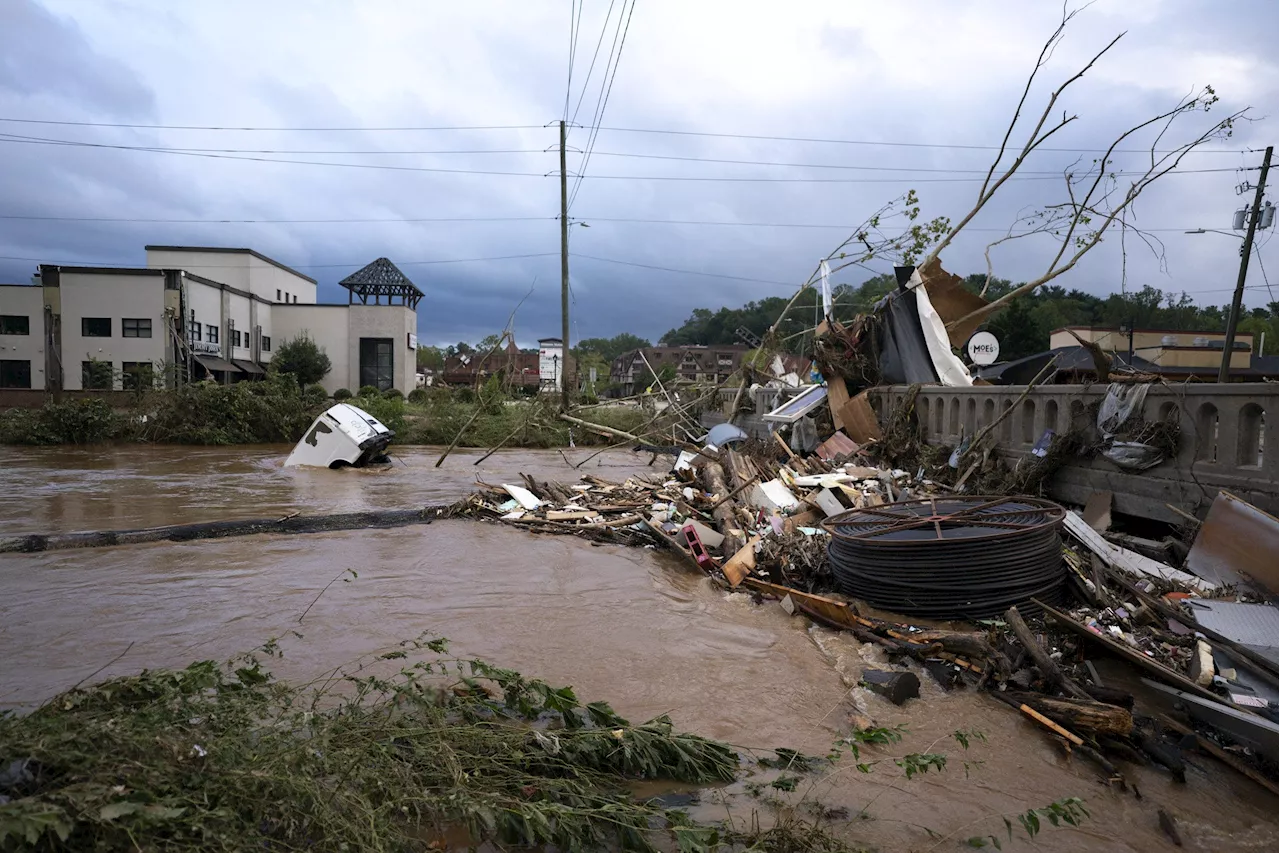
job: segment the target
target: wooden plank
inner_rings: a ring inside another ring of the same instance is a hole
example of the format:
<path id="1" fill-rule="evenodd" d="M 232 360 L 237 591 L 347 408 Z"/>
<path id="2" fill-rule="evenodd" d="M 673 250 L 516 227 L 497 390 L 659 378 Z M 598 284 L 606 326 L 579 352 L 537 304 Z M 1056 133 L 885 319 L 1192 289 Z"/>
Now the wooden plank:
<path id="1" fill-rule="evenodd" d="M 737 587 L 744 579 L 748 578 L 755 567 L 755 548 L 760 540 L 760 536 L 754 536 L 725 563 L 722 570 L 728 580 L 731 587 Z"/>
<path id="2" fill-rule="evenodd" d="M 828 403 L 834 426 L 838 430 L 844 430 L 844 423 L 839 413 L 850 398 L 844 378 L 837 375 L 831 376 L 824 376 L 828 389 Z"/>
<path id="3" fill-rule="evenodd" d="M 1185 691 L 1230 707 L 1231 703 L 1197 684 L 1179 673 L 1117 641 L 1094 631 L 1063 613 L 1033 598 L 1033 602 L 1066 628 L 1083 637 L 1102 645 L 1110 651 L 1166 682 L 1172 684 Z"/>
<path id="4" fill-rule="evenodd" d="M 1055 733 L 1061 736 L 1077 746 L 1083 746 L 1083 739 L 1064 728 L 1029 706 L 1025 704 L 1020 704 L 1019 710 Z"/>
<path id="5" fill-rule="evenodd" d="M 1239 773 L 1260 785 L 1273 794 L 1280 794 L 1280 789 L 1275 782 L 1242 762 L 1239 758 L 1227 752 L 1211 740 L 1199 734 L 1189 727 L 1164 714 L 1156 714 L 1157 718 L 1164 726 L 1181 734 L 1193 736 L 1199 749 Z"/>

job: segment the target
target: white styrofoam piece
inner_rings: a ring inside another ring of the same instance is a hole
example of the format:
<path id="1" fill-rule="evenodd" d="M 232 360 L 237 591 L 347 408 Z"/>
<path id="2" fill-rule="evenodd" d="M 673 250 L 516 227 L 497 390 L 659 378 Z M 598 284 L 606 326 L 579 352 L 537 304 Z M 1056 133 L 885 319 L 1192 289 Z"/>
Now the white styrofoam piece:
<path id="1" fill-rule="evenodd" d="M 533 493 L 523 487 L 506 484 L 503 484 L 503 489 L 507 491 L 524 509 L 529 510 L 537 509 L 543 503 Z"/>
<path id="2" fill-rule="evenodd" d="M 754 485 L 751 494 L 752 504 L 760 508 L 772 511 L 793 508 L 800 503 L 793 493 L 781 482 L 775 479 Z"/>
<path id="3" fill-rule="evenodd" d="M 824 488 L 812 498 L 827 517 L 830 517 L 845 512 L 846 508 L 829 488 Z"/>

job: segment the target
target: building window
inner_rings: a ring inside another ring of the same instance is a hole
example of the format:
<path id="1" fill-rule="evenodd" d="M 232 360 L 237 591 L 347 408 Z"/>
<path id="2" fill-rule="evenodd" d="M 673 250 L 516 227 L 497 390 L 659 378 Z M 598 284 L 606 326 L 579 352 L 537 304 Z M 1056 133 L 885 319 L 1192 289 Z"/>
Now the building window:
<path id="1" fill-rule="evenodd" d="M 281 290 L 277 288 L 277 292 L 276 301 L 279 302 L 281 301 Z"/>
<path id="2" fill-rule="evenodd" d="M 261 339 L 261 350 L 264 352 L 271 352 L 271 338 L 268 336 L 263 336 Z"/>
<path id="3" fill-rule="evenodd" d="M 29 317 L 24 315 L 0 315 L 0 335 L 30 335 L 30 330 Z"/>
<path id="4" fill-rule="evenodd" d="M 111 329 L 112 323 L 110 318 L 96 318 L 84 317 L 82 320 L 82 337 L 111 337 L 112 333 Z"/>
<path id="5" fill-rule="evenodd" d="M 201 342 L 202 336 L 202 325 L 193 322 L 191 325 L 191 342 Z"/>
<path id="6" fill-rule="evenodd" d="M 290 302 L 290 296 L 286 291 L 284 294 L 284 301 L 286 304 Z"/>
<path id="7" fill-rule="evenodd" d="M 292 300 L 293 304 L 297 304 L 297 294 L 293 295 Z"/>
<path id="8" fill-rule="evenodd" d="M 113 388 L 113 377 L 112 362 L 92 360 L 82 362 L 82 388 L 89 390 L 109 390 Z"/>
<path id="9" fill-rule="evenodd" d="M 127 390 L 145 390 L 154 386 L 154 368 L 152 362 L 122 362 L 122 389 Z"/>
<path id="10" fill-rule="evenodd" d="M 359 346 L 360 386 L 372 385 L 382 391 L 394 387 L 394 354 L 393 339 L 385 338 L 360 338 Z"/>
<path id="11" fill-rule="evenodd" d="M 31 364 L 29 360 L 0 360 L 0 388 L 31 389 Z"/>
<path id="12" fill-rule="evenodd" d="M 233 329 L 230 332 L 231 340 L 233 347 L 241 347 L 241 331 Z"/>
<path id="13" fill-rule="evenodd" d="M 122 336 L 126 338 L 148 338 L 152 337 L 152 320 L 148 318 L 134 319 L 126 318 L 122 320 Z"/>
<path id="14" fill-rule="evenodd" d="M 219 330 L 218 326 L 209 324 L 211 325 L 206 325 L 207 339 L 208 343 L 217 344 L 219 341 Z"/>

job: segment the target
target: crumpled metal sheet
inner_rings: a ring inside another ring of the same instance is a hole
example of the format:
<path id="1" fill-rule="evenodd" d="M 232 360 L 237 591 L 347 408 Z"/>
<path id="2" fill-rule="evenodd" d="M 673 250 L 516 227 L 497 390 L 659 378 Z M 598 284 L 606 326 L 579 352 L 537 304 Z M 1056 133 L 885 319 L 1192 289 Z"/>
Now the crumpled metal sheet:
<path id="1" fill-rule="evenodd" d="M 1186 567 L 1200 577 L 1223 585 L 1251 580 L 1273 593 L 1280 592 L 1280 535 L 1275 517 L 1226 492 L 1220 492 L 1199 531 L 1186 560 Z"/>
<path id="2" fill-rule="evenodd" d="M 1240 644 L 1253 649 L 1273 660 L 1280 661 L 1280 650 L 1277 646 L 1280 635 L 1280 608 L 1269 605 L 1206 599 L 1193 599 L 1192 603 L 1193 615 L 1198 623 Z"/>

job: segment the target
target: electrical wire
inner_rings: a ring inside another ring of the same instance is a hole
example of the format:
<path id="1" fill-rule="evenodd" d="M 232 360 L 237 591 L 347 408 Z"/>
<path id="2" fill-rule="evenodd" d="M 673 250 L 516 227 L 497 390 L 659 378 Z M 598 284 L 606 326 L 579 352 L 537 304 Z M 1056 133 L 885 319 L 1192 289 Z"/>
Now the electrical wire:
<path id="1" fill-rule="evenodd" d="M 507 125 L 441 126 L 388 126 L 378 127 L 336 126 L 322 127 L 177 125 L 97 122 L 0 117 L 0 122 L 27 124 L 128 129 L 253 132 L 385 132 L 396 131 L 433 132 L 543 129 L 545 124 Z"/>
<path id="2" fill-rule="evenodd" d="M 364 127 L 342 126 L 256 126 L 155 124 L 81 121 L 0 117 L 0 122 L 56 126 L 159 130 L 239 132 L 434 132 L 512 130 L 535 130 L 545 128 L 540 124 L 449 126 L 386 126 Z M 600 131 L 622 133 L 655 134 L 717 138 L 870 146 L 954 149 L 961 150 L 998 151 L 1000 146 L 956 143 L 826 138 L 681 130 L 656 128 L 615 127 L 601 126 Z M 1106 148 L 1037 147 L 1035 151 L 1069 153 L 1100 153 Z M 1198 147 L 1189 152 L 1199 154 L 1228 154 L 1241 155 L 1250 153 L 1250 149 L 1234 149 Z M 1151 154 L 1149 149 L 1115 149 L 1112 154 Z M 1158 149 L 1155 153 L 1171 153 L 1169 149 Z"/>
<path id="3" fill-rule="evenodd" d="M 948 143 L 927 143 L 892 141 L 761 135 L 715 132 L 623 127 L 601 127 L 601 131 L 625 133 L 654 134 L 752 140 L 873 146 L 925 148 L 940 148 L 966 150 L 999 151 L 1001 146 Z M 1084 148 L 1036 147 L 1036 151 L 1067 153 L 1105 153 L 1107 148 Z M 1175 152 L 1180 149 L 1157 150 L 1153 152 L 1149 149 L 1114 149 L 1110 153 L 1162 154 Z M 1209 149 L 1198 147 L 1192 151 L 1199 153 L 1214 153 L 1233 154 L 1244 153 L 1238 149 Z"/>
<path id="4" fill-rule="evenodd" d="M 569 118 L 569 125 L 575 123 L 591 79 L 603 39 L 609 23 L 616 0 L 610 0 L 610 4 L 594 51 L 590 65 L 571 118 Z"/>
<path id="5" fill-rule="evenodd" d="M 167 218 L 99 217 L 24 215 L 0 214 L 0 220 L 27 221 L 117 223 L 222 224 L 349 224 L 438 223 L 553 221 L 559 217 L 534 216 L 510 217 L 410 217 L 376 218 L 306 219 L 252 219 L 218 218 L 199 219 Z"/>
<path id="6" fill-rule="evenodd" d="M 567 210 L 571 210 L 576 200 L 599 134 L 600 122 L 602 122 L 625 44 L 636 0 L 631 0 L 631 5 L 627 12 L 624 26 L 620 10 L 619 24 L 622 30 L 620 42 L 615 31 L 615 41 L 617 45 L 616 57 L 613 58 L 612 73 L 606 63 L 607 86 L 603 91 L 603 99 L 599 103 L 599 109 L 593 120 L 594 130 L 590 133 L 578 173 L 577 180 L 567 203 Z"/>
<path id="7" fill-rule="evenodd" d="M 567 79 L 565 94 L 564 119 L 567 120 L 572 87 L 573 72 L 582 10 L 583 0 L 571 0 L 570 19 L 570 36 Z M 574 10 L 576 4 L 577 9 L 576 16 Z"/>
<path id="8" fill-rule="evenodd" d="M 287 159 L 227 154 L 194 152 L 153 147 L 74 141 L 0 134 L 0 143 L 36 144 L 153 153 L 199 158 L 339 168 L 444 174 L 467 174 L 497 176 L 548 178 L 556 173 L 468 169 Z M 923 178 L 907 175 L 882 178 L 785 177 L 645 175 L 591 175 L 592 180 L 605 180 L 681 182 L 880 184 L 921 183 L 969 183 L 981 181 L 983 177 Z M 1060 172 L 1043 175 L 1013 176 L 1009 182 L 1061 180 Z M 1232 169 L 1178 169 L 1165 174 L 1190 174 L 1236 170 Z M 589 176 L 580 172 L 576 177 L 575 189 L 570 201 L 571 206 L 582 181 Z M 1140 176 L 1146 172 L 1114 172 L 1117 177 Z M 588 147 L 583 163 L 584 168 L 591 153 Z"/>
<path id="9" fill-rule="evenodd" d="M 559 252 L 542 252 L 488 257 L 405 261 L 397 260 L 396 266 L 435 265 L 462 263 L 472 263 L 559 256 Z M 32 261 L 64 267 L 139 268 L 136 264 L 117 262 L 65 261 L 51 261 L 46 258 L 11 256 L 0 256 L 0 260 Z M 367 265 L 368 260 L 348 263 L 303 264 L 289 264 L 288 266 L 295 269 L 359 268 Z M 242 269 L 243 265 L 219 264 L 200 264 L 189 267 L 193 269 Z"/>
<path id="10" fill-rule="evenodd" d="M 793 282 L 788 282 L 747 277 L 660 266 L 576 253 L 571 253 L 571 257 L 607 263 L 682 274 L 696 275 L 731 280 L 777 285 L 794 288 L 798 286 Z"/>
<path id="11" fill-rule="evenodd" d="M 547 177 L 543 172 L 520 172 L 409 166 L 386 164 L 341 163 L 326 161 L 290 160 L 250 156 L 188 152 L 149 147 L 57 140 L 0 134 L 0 142 L 32 144 L 48 144 L 59 146 L 133 151 L 147 153 L 157 153 L 177 156 L 284 164 L 411 172 L 488 175 L 504 176 Z"/>

